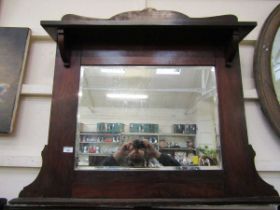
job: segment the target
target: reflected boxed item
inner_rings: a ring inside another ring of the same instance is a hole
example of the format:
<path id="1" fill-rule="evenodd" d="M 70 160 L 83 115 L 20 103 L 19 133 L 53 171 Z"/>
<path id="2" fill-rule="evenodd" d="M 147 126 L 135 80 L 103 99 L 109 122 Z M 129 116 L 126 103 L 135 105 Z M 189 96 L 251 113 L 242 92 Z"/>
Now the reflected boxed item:
<path id="1" fill-rule="evenodd" d="M 102 123 L 97 123 L 97 131 L 100 132 L 116 133 L 124 132 L 124 124 L 122 123 L 106 123 L 100 122 Z"/>
<path id="2" fill-rule="evenodd" d="M 150 143 L 154 144 L 158 143 L 158 138 L 155 136 L 150 136 L 148 139 Z"/>
<path id="3" fill-rule="evenodd" d="M 199 157 L 196 155 L 195 154 L 192 158 L 192 164 L 194 165 L 198 165 L 199 163 Z"/>
<path id="4" fill-rule="evenodd" d="M 195 124 L 186 124 L 185 127 L 185 133 L 188 134 L 196 134 L 197 130 L 197 125 Z"/>
<path id="5" fill-rule="evenodd" d="M 130 123 L 129 127 L 129 131 L 133 133 L 142 132 L 144 131 L 143 124 L 134 123 Z"/>
<path id="6" fill-rule="evenodd" d="M 185 125 L 183 124 L 175 124 L 174 123 L 173 128 L 174 133 L 184 133 L 185 127 Z"/>
<path id="7" fill-rule="evenodd" d="M 174 157 L 181 165 L 187 165 L 187 159 L 186 161 L 187 153 L 185 152 L 175 152 Z"/>
<path id="8" fill-rule="evenodd" d="M 135 123 L 130 123 L 129 130 L 130 132 L 135 133 L 158 133 L 159 128 L 158 124 L 151 124 Z"/>
<path id="9" fill-rule="evenodd" d="M 195 124 L 175 124 L 174 123 L 173 128 L 174 133 L 191 134 L 196 134 L 197 130 L 197 125 Z"/>
<path id="10" fill-rule="evenodd" d="M 158 124 L 144 124 L 144 133 L 158 133 L 159 128 Z"/>
<path id="11" fill-rule="evenodd" d="M 89 156 L 79 156 L 78 161 L 78 165 L 81 166 L 88 166 L 89 164 Z"/>

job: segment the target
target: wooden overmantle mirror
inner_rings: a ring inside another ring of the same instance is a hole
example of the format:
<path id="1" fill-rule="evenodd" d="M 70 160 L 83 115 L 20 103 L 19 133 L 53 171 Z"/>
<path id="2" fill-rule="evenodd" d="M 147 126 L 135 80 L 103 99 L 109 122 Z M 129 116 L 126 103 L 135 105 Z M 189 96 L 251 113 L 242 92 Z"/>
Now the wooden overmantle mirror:
<path id="1" fill-rule="evenodd" d="M 40 173 L 35 181 L 21 191 L 19 199 L 10 202 L 15 205 L 21 202 L 38 203 L 37 197 L 43 198 L 44 202 L 50 198 L 72 198 L 60 202 L 83 202 L 85 198 L 92 205 L 117 205 L 123 203 L 133 206 L 147 206 L 160 204 L 233 203 L 274 202 L 278 200 L 278 193 L 258 176 L 254 164 L 254 151 L 248 143 L 245 123 L 238 44 L 255 26 L 256 22 L 239 22 L 235 16 L 230 15 L 207 18 L 191 18 L 176 12 L 147 9 L 142 11 L 123 13 L 106 20 L 85 18 L 73 15 L 65 15 L 61 21 L 42 21 L 41 25 L 57 43 L 57 50 L 49 136 L 49 142 L 42 153 L 43 163 Z M 112 160 L 115 154 L 122 149 L 126 149 L 126 155 L 138 146 L 144 150 L 144 154 L 151 152 L 161 165 L 134 165 L 133 159 L 126 158 L 128 165 Z M 180 164 L 166 164 L 158 160 L 162 157 L 155 156 L 155 151 L 159 151 L 164 158 Z M 121 100 L 115 98 L 122 96 L 131 97 Z M 114 162 L 104 163 L 108 157 Z M 137 94 L 141 100 L 134 100 Z M 173 74 L 166 75 L 166 71 Z"/>

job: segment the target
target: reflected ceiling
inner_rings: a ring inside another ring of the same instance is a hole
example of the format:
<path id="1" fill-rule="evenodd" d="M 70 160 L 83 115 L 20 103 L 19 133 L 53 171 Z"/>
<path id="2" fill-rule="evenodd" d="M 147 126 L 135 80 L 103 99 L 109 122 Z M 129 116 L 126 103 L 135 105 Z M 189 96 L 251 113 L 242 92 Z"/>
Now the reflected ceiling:
<path id="1" fill-rule="evenodd" d="M 80 102 L 80 106 L 89 107 L 135 107 L 140 106 L 143 108 L 166 108 L 191 109 L 200 99 L 213 98 L 212 97 L 216 90 L 215 84 L 216 86 L 214 67 L 208 66 L 190 66 L 166 67 L 132 66 L 114 67 L 88 66 L 84 66 L 82 72 L 83 81 L 82 94 L 83 96 Z M 143 99 L 139 101 L 126 99 L 121 100 L 109 99 L 105 95 L 110 93 L 122 93 L 147 95 L 148 99 Z M 181 73 L 176 75 L 172 74 L 157 74 L 157 69 L 170 69 Z M 112 73 L 112 71 L 116 71 L 119 73 Z"/>

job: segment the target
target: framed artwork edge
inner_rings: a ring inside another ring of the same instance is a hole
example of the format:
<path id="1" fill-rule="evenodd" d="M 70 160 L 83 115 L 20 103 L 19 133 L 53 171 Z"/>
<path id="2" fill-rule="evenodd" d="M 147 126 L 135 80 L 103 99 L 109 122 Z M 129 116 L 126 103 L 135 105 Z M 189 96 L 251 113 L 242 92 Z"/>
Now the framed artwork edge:
<path id="1" fill-rule="evenodd" d="M 10 117 L 5 119 L 9 125 L 4 127 L 0 124 L 0 135 L 7 135 L 12 133 L 14 129 L 15 125 L 16 118 L 18 110 L 18 107 L 22 84 L 23 79 L 26 67 L 28 53 L 30 44 L 31 34 L 31 29 L 26 27 L 0 27 L 0 30 L 6 31 L 10 31 L 14 30 L 15 36 L 12 37 L 16 39 L 12 41 L 18 42 L 16 41 L 17 36 L 23 36 L 19 38 L 21 39 L 23 45 L 21 49 L 13 49 L 13 46 L 7 46 L 14 52 L 7 52 L 13 55 L 18 53 L 17 59 L 19 63 L 18 69 L 17 75 L 13 75 L 18 78 L 16 78 L 15 84 L 7 83 L 1 83 L 0 79 L 0 91 L 4 91 L 0 94 L 1 103 L 9 103 L 9 107 L 5 107 L 10 111 Z M 0 76 L 3 74 L 5 75 L 10 70 L 10 67 L 6 68 L 4 64 L 0 63 L 1 66 L 4 66 L 3 68 L 0 67 Z M 2 32 L 0 39 L 3 38 L 3 40 L 0 40 L 0 44 L 2 43 L 3 45 L 7 44 L 2 36 Z M 10 94 L 9 101 L 5 101 L 5 93 L 6 95 Z M 6 112 L 2 109 L 3 108 L 0 104 L 0 112 Z M 22 33 L 16 34 L 18 30 L 22 30 Z M 13 90 L 9 91 L 9 87 L 14 87 Z M 13 59 L 14 57 L 8 55 L 9 59 Z M 1 80 L 6 81 L 5 77 Z M 5 53 L 0 51 L 0 54 Z M 7 89 L 5 91 L 5 84 Z M 11 40 L 6 40 L 6 42 Z M 6 49 L 2 49 L 5 51 Z M 0 59 L 0 61 L 4 61 Z M 1 100 L 1 96 L 3 97 Z"/>

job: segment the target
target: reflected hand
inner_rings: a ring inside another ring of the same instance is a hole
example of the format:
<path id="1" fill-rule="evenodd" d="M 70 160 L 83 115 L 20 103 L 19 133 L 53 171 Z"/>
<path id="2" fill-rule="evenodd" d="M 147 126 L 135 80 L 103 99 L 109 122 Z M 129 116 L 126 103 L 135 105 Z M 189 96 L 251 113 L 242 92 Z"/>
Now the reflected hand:
<path id="1" fill-rule="evenodd" d="M 161 154 L 157 149 L 155 149 L 154 145 L 149 142 L 148 140 L 143 140 L 144 146 L 145 144 L 146 152 L 149 158 L 159 158 Z"/>
<path id="2" fill-rule="evenodd" d="M 129 152 L 132 145 L 132 142 L 128 142 L 124 144 L 123 144 L 113 156 L 116 160 L 118 160 L 127 156 Z"/>

